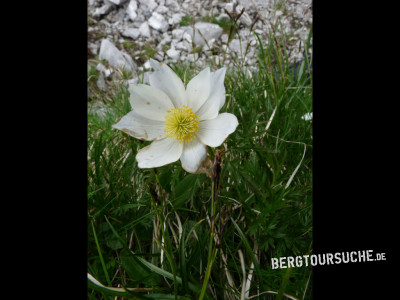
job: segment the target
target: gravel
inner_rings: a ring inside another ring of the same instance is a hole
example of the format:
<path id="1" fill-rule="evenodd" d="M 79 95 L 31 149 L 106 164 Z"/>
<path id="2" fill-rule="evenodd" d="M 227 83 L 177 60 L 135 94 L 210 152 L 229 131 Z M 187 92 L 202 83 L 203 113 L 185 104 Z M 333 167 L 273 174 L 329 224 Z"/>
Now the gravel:
<path id="1" fill-rule="evenodd" d="M 288 0 L 284 1 L 264 0 L 234 0 L 230 1 L 216 0 L 90 0 L 88 4 L 88 59 L 109 64 L 100 70 L 105 77 L 99 77 L 98 86 L 105 91 L 104 78 L 115 76 L 120 72 L 114 72 L 117 68 L 132 72 L 133 79 L 138 77 L 143 70 L 149 69 L 148 57 L 167 62 L 181 62 L 196 63 L 198 68 L 204 67 L 212 58 L 211 49 L 216 60 L 222 62 L 224 55 L 224 50 L 228 47 L 225 62 L 226 66 L 233 66 L 235 56 L 240 58 L 249 44 L 244 66 L 251 70 L 256 70 L 255 64 L 259 46 L 258 42 L 250 28 L 258 34 L 264 45 L 267 43 L 270 30 L 276 30 L 276 36 L 281 36 L 281 31 L 288 36 L 286 50 L 289 55 L 289 62 L 295 66 L 304 59 L 305 54 L 310 56 L 312 49 L 306 54 L 304 48 L 312 22 L 312 0 Z M 230 22 L 230 15 L 236 18 L 239 14 L 238 31 L 227 47 L 229 30 L 220 26 Z M 195 33 L 193 29 L 192 23 L 194 23 Z"/>

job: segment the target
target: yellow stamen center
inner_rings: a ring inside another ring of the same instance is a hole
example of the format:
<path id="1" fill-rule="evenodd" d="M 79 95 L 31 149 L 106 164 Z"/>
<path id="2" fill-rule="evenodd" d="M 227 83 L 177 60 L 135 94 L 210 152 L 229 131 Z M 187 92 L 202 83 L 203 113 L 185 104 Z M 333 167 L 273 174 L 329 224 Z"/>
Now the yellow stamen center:
<path id="1" fill-rule="evenodd" d="M 181 144 L 185 141 L 189 142 L 193 140 L 195 136 L 195 132 L 197 132 L 199 127 L 199 118 L 192 110 L 192 108 L 189 109 L 188 106 L 184 105 L 183 108 L 174 108 L 167 111 L 169 113 L 165 115 L 165 127 L 164 131 L 167 137 L 169 137 L 175 140 L 179 140 Z"/>

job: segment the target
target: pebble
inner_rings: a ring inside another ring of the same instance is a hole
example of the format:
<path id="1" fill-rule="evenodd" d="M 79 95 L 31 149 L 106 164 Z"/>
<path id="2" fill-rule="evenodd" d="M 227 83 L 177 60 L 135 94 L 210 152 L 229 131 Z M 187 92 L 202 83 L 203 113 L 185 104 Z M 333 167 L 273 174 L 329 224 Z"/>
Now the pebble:
<path id="1" fill-rule="evenodd" d="M 140 25 L 139 29 L 141 36 L 146 38 L 150 38 L 150 30 L 149 26 L 147 22 L 145 22 Z"/>
<path id="2" fill-rule="evenodd" d="M 133 71 L 135 65 L 131 57 L 127 54 L 117 49 L 115 45 L 107 39 L 103 39 L 101 43 L 100 51 L 99 55 L 99 59 L 103 59 L 107 61 L 112 67 L 117 68 L 125 69 L 127 71 Z"/>
<path id="3" fill-rule="evenodd" d="M 91 54 L 97 55 L 99 46 L 97 44 L 93 43 L 88 43 L 88 46 L 89 50 L 93 53 Z"/>
<path id="4" fill-rule="evenodd" d="M 153 12 L 152 16 L 149 18 L 148 22 L 149 26 L 150 26 L 156 30 L 157 30 L 161 32 L 166 32 L 168 28 L 169 24 L 168 23 L 162 15 L 156 12 Z"/>
<path id="5" fill-rule="evenodd" d="M 168 52 L 166 52 L 168 56 L 174 60 L 178 60 L 181 52 L 176 50 L 177 49 L 172 48 L 168 50 L 166 51 Z"/>
<path id="6" fill-rule="evenodd" d="M 185 31 L 181 29 L 177 28 L 179 29 L 174 29 L 172 32 L 172 37 L 174 40 L 181 41 L 183 37 L 183 35 Z"/>
<path id="7" fill-rule="evenodd" d="M 120 5 L 128 1 L 126 0 L 107 0 L 107 2 L 110 2 L 116 4 L 116 5 Z"/>
<path id="8" fill-rule="evenodd" d="M 105 92 L 107 91 L 106 82 L 105 84 L 104 74 L 102 73 L 101 72 L 96 83 L 100 90 L 104 91 Z"/>
<path id="9" fill-rule="evenodd" d="M 198 46 L 203 46 L 210 40 L 214 38 L 215 39 L 219 38 L 223 31 L 221 27 L 217 24 L 205 22 L 199 22 L 194 25 L 195 31 L 196 32 L 192 32 L 194 31 L 192 27 L 186 26 L 182 27 L 183 30 L 190 35 L 193 40 L 193 34 L 194 36 L 194 43 Z M 200 32 L 201 34 L 198 33 Z"/>
<path id="10" fill-rule="evenodd" d="M 225 9 L 230 13 L 232 13 L 234 9 L 234 4 L 232 3 L 228 3 L 225 5 Z"/>
<path id="11" fill-rule="evenodd" d="M 135 40 L 139 37 L 141 33 L 139 29 L 135 28 L 127 28 L 127 30 L 126 28 L 124 32 L 123 30 L 122 36 L 128 37 L 133 39 Z"/>
<path id="12" fill-rule="evenodd" d="M 129 3 L 128 8 L 127 6 L 127 11 L 126 11 L 128 15 L 130 20 L 133 21 L 136 19 L 137 15 L 137 4 L 136 0 L 131 0 Z"/>
<path id="13" fill-rule="evenodd" d="M 102 72 L 106 79 L 117 66 L 133 70 L 138 69 L 134 61 L 138 61 L 143 65 L 142 70 L 149 70 L 148 62 L 141 61 L 146 45 L 150 44 L 157 52 L 151 57 L 160 61 L 187 61 L 191 63 L 196 62 L 198 69 L 202 65 L 206 66 L 211 60 L 211 53 L 204 40 L 198 32 L 194 32 L 194 43 L 196 47 L 203 47 L 200 52 L 192 53 L 193 25 L 202 33 L 209 47 L 220 50 L 212 52 L 217 62 L 222 62 L 227 66 L 233 66 L 233 56 L 237 56 L 250 45 L 244 63 L 249 69 L 253 68 L 257 58 L 259 43 L 249 28 L 253 25 L 253 30 L 258 34 L 264 46 L 268 44 L 269 32 L 273 26 L 280 22 L 284 34 L 290 36 L 287 52 L 289 56 L 289 63 L 293 64 L 304 59 L 304 47 L 312 22 L 312 0 L 287 0 L 280 2 L 281 7 L 277 8 L 276 1 L 256 0 L 209 0 L 205 1 L 191 0 L 88 0 L 88 16 L 91 21 L 88 26 L 88 55 L 96 59 L 105 59 L 109 65 Z M 228 43 L 229 27 L 223 29 L 218 24 L 212 23 L 211 19 L 227 24 L 231 22 L 228 12 L 234 17 L 244 10 L 239 20 L 238 32 L 232 36 L 232 40 Z M 118 50 L 127 39 L 134 42 L 137 49 L 131 56 L 123 51 Z M 224 62 L 224 51 L 228 44 L 229 48 Z M 277 37 L 281 36 L 281 32 L 277 32 Z M 106 54 L 109 50 L 113 55 Z M 312 53 L 311 47 L 308 53 Z"/>
<path id="14" fill-rule="evenodd" d="M 96 8 L 96 9 L 92 15 L 94 16 L 92 17 L 98 18 L 108 13 L 112 10 L 114 6 L 112 4 L 106 3 L 108 4 L 105 4 L 99 8 Z"/>
<path id="15" fill-rule="evenodd" d="M 168 20 L 170 20 L 172 21 L 168 23 L 171 25 L 178 24 L 182 19 L 184 15 L 180 13 L 175 13 L 171 15 L 173 16 Z"/>

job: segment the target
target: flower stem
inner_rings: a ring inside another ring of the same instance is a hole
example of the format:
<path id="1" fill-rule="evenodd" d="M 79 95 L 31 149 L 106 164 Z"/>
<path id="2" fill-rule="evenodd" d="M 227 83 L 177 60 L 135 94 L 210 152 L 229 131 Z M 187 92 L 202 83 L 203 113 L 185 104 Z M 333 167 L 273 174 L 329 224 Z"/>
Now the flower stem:
<path id="1" fill-rule="evenodd" d="M 156 182 L 158 186 L 158 193 L 153 189 L 149 187 L 150 189 L 150 193 L 151 197 L 152 205 L 156 213 L 161 229 L 161 239 L 160 243 L 161 247 L 159 247 L 162 252 L 163 250 L 165 238 L 165 234 L 164 223 L 165 221 L 163 217 L 164 205 L 162 189 L 159 178 L 156 167 L 155 169 L 154 167 L 154 175 L 155 173 Z M 162 256 L 160 260 L 160 261 L 162 267 Z M 157 230 L 156 226 L 153 230 Z M 160 210 L 159 209 L 159 205 L 160 207 L 161 205 Z"/>
<path id="2" fill-rule="evenodd" d="M 216 255 L 217 249 L 213 249 L 214 229 L 215 212 L 214 193 L 214 189 L 215 183 L 216 182 L 212 181 L 211 192 L 211 222 L 210 237 L 209 248 L 207 266 L 204 280 L 200 295 L 199 300 L 203 299 L 205 294 L 208 282 L 211 272 L 212 265 Z"/>
<path id="3" fill-rule="evenodd" d="M 199 299 L 200 300 L 204 298 L 208 283 L 211 273 L 212 266 L 218 252 L 218 248 L 213 245 L 214 238 L 215 232 L 215 222 L 216 218 L 215 213 L 215 208 L 218 191 L 219 178 L 221 170 L 222 150 L 218 150 L 215 155 L 214 159 L 213 168 L 211 180 L 212 184 L 211 185 L 211 215 L 210 219 L 211 223 L 210 227 L 210 238 L 208 254 L 207 266 L 205 275 Z"/>

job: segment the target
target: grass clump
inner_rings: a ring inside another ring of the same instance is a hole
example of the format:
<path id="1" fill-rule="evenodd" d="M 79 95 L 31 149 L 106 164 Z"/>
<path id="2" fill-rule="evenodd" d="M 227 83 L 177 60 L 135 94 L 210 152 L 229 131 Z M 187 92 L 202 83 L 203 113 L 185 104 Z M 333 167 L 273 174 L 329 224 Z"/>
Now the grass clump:
<path id="1" fill-rule="evenodd" d="M 258 299 L 275 296 L 266 292 L 284 293 L 300 299 L 311 299 L 312 291 L 311 268 L 271 269 L 271 258 L 309 254 L 313 246 L 312 235 L 312 121 L 305 121 L 300 117 L 312 110 L 312 76 L 305 65 L 295 76 L 289 66 L 286 52 L 277 41 L 264 46 L 259 39 L 258 71 L 250 73 L 237 58 L 233 68 L 228 68 L 225 79 L 226 101 L 220 112 L 234 113 L 239 121 L 239 126 L 218 149 L 209 148 L 209 154 L 214 155 L 216 151 L 224 148 L 216 203 L 215 242 L 217 246 L 213 265 L 209 270 L 209 286 L 204 295 L 204 299 L 237 299 L 241 298 L 243 280 L 250 282 L 247 297 L 253 296 Z M 111 109 L 102 117 L 91 113 L 88 118 L 88 272 L 104 285 L 112 287 L 120 286 L 120 290 L 109 290 L 95 285 L 89 280 L 88 299 L 95 299 L 186 299 L 196 299 L 200 296 L 209 258 L 210 216 L 210 197 L 213 192 L 210 180 L 205 174 L 188 174 L 182 168 L 179 161 L 156 169 L 139 169 L 135 160 L 137 151 L 150 143 L 138 140 L 110 127 L 131 110 L 127 86 L 116 86 L 113 97 L 105 102 Z M 186 83 L 197 74 L 188 64 L 174 64 L 173 69 Z M 244 279 L 242 265 L 247 275 Z"/>
<path id="2" fill-rule="evenodd" d="M 235 26 L 235 24 L 233 20 L 229 18 L 223 18 L 217 19 L 214 15 L 209 22 L 219 25 L 223 30 L 223 34 L 228 34 L 233 26 L 234 28 Z M 233 32 L 236 33 L 236 32 L 237 31 Z"/>
<path id="3" fill-rule="evenodd" d="M 188 26 L 192 24 L 193 24 L 194 20 L 193 20 L 192 16 L 188 15 L 184 15 L 179 23 L 180 26 Z"/>
<path id="4" fill-rule="evenodd" d="M 149 43 L 146 43 L 144 46 L 144 53 L 147 59 L 146 60 L 150 58 L 153 58 L 154 56 L 157 52 L 157 51 L 154 46 Z"/>

